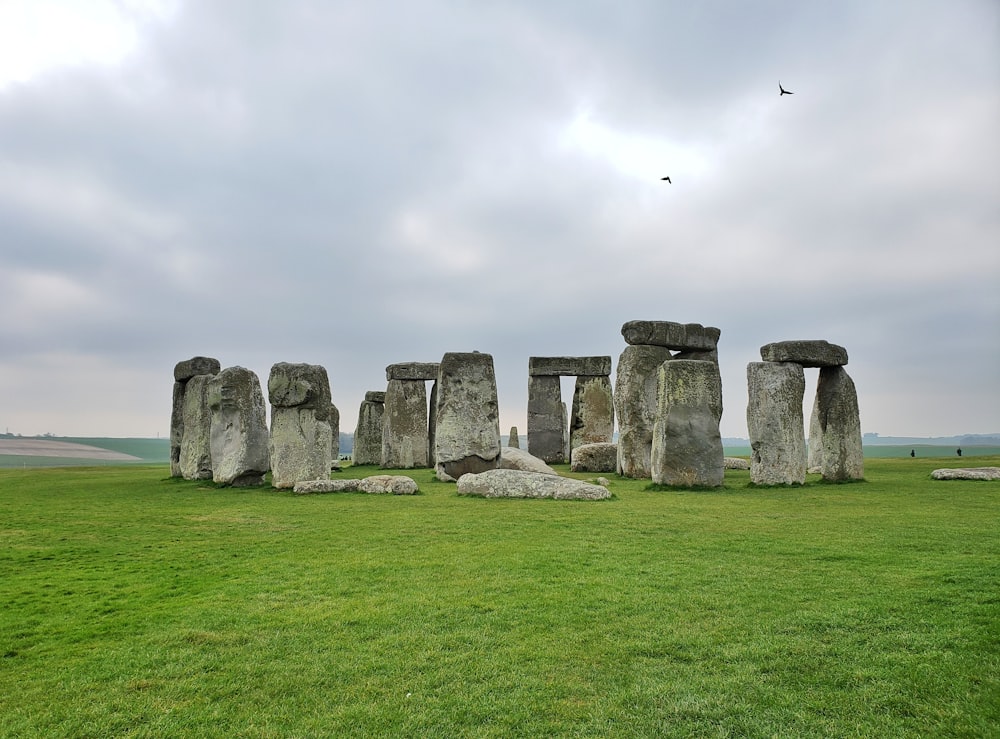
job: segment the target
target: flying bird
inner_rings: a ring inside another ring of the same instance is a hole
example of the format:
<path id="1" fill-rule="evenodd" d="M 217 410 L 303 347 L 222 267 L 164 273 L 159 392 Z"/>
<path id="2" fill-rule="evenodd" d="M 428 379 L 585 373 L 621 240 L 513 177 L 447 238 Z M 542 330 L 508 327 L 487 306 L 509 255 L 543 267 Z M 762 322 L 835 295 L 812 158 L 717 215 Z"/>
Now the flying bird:
<path id="1" fill-rule="evenodd" d="M 669 176 L 666 176 L 661 178 L 661 181 L 665 181 L 671 184 L 672 184 L 671 180 Z"/>
<path id="2" fill-rule="evenodd" d="M 795 93 L 788 91 L 784 89 L 779 80 L 779 89 L 780 91 L 779 96 L 787 94 L 791 95 Z"/>

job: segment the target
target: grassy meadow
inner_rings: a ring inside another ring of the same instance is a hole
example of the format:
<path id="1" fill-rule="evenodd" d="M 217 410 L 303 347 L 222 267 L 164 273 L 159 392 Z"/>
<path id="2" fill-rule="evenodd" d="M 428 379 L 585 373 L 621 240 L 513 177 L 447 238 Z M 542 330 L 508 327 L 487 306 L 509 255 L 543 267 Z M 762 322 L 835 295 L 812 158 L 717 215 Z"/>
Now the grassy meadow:
<path id="1" fill-rule="evenodd" d="M 727 471 L 725 488 L 714 491 L 660 491 L 609 475 L 613 499 L 601 502 L 471 499 L 422 470 L 410 471 L 422 494 L 401 497 L 354 494 L 299 496 L 267 488 L 240 491 L 169 478 L 166 465 L 0 470 L 0 737 L 612 736 L 971 737 L 1000 736 L 1000 483 L 931 480 L 932 468 L 972 464 L 963 458 L 870 459 L 863 483 L 776 488 L 752 488 L 747 472 Z M 379 472 L 372 466 L 334 473 L 355 478 Z M 975 465 L 1000 465 L 1000 457 L 978 457 Z"/>

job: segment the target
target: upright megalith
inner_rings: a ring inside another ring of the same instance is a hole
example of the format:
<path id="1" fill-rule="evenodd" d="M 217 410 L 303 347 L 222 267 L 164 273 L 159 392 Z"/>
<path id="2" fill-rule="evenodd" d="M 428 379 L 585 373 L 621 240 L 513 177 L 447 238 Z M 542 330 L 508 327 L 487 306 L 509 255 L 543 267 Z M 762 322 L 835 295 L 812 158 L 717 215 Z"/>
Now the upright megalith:
<path id="1" fill-rule="evenodd" d="M 272 410 L 270 442 L 272 485 L 277 488 L 293 488 L 296 482 L 329 477 L 331 467 L 332 433 L 329 421 L 331 394 L 327 372 L 322 366 L 308 364 L 278 363 L 272 366 L 268 382 L 268 392 Z"/>
<path id="2" fill-rule="evenodd" d="M 467 473 L 478 473 L 498 467 L 501 450 L 497 391 L 493 359 L 492 355 L 478 352 L 464 353 L 445 353 L 440 363 L 437 400 L 434 456 L 436 473 L 440 479 L 455 480 Z"/>
<path id="3" fill-rule="evenodd" d="M 269 438 L 264 397 L 258 376 L 250 370 L 239 366 L 226 368 L 210 379 L 207 390 L 208 403 L 211 410 L 211 433 L 212 479 L 219 484 L 241 487 L 261 485 L 269 468 Z"/>
<path id="4" fill-rule="evenodd" d="M 612 442 L 614 429 L 614 407 L 612 386 L 608 375 L 588 376 L 576 376 L 569 428 L 570 432 L 569 448 L 571 456 L 573 450 L 583 445 Z"/>
<path id="5" fill-rule="evenodd" d="M 213 375 L 201 375 L 192 377 L 187 381 L 183 395 L 182 413 L 183 421 L 183 433 L 180 446 L 179 465 L 181 476 L 188 480 L 212 478 L 212 460 L 210 443 L 211 429 L 211 412 L 207 400 L 207 386 Z"/>
<path id="6" fill-rule="evenodd" d="M 221 367 L 219 360 L 213 358 L 197 356 L 190 359 L 182 361 L 176 364 L 173 371 L 174 379 L 172 399 L 172 409 L 170 423 L 170 453 L 171 477 L 183 477 L 180 460 L 185 428 L 184 409 L 184 403 L 186 387 L 191 379 L 198 376 L 212 376 L 217 374 Z"/>
<path id="7" fill-rule="evenodd" d="M 822 452 L 822 428 L 819 419 L 819 405 L 817 398 L 813 404 L 809 425 L 807 447 L 807 472 L 821 472 L 823 455 Z"/>
<path id="8" fill-rule="evenodd" d="M 750 476 L 753 483 L 764 485 L 804 484 L 806 471 L 806 453 L 802 404 L 805 387 L 803 366 L 795 363 L 763 362 L 750 362 L 747 368 L 749 403 L 747 409 L 747 421 L 751 446 Z"/>
<path id="9" fill-rule="evenodd" d="M 331 461 L 338 461 L 340 457 L 340 412 L 336 405 L 331 403 L 329 415 L 329 423 L 331 431 Z"/>
<path id="10" fill-rule="evenodd" d="M 628 345 L 619 356 L 614 393 L 614 401 L 619 430 L 617 450 L 618 456 L 617 466 L 619 474 L 625 477 L 639 479 L 651 477 L 650 461 L 654 426 L 656 417 L 658 370 L 662 363 L 671 359 L 671 351 L 664 347 L 652 345 Z"/>
<path id="11" fill-rule="evenodd" d="M 382 452 L 383 418 L 385 402 L 385 391 L 368 391 L 360 406 L 353 442 L 352 461 L 353 465 L 380 465 Z"/>
<path id="12" fill-rule="evenodd" d="M 822 449 L 821 470 L 823 479 L 829 481 L 850 481 L 863 479 L 863 451 L 859 409 L 855 384 L 842 366 L 828 366 L 820 369 L 816 398 L 818 422 L 820 428 Z"/>
<path id="13" fill-rule="evenodd" d="M 714 487 L 722 485 L 724 474 L 724 455 L 719 426 L 722 414 L 722 389 L 719 368 L 714 362 L 694 360 L 670 360 L 662 364 L 658 371 L 658 407 L 651 452 L 652 482 L 665 485 Z"/>
<path id="14" fill-rule="evenodd" d="M 509 433 L 508 438 L 508 447 L 513 448 L 520 448 L 520 443 L 517 426 L 512 426 Z"/>
<path id="15" fill-rule="evenodd" d="M 426 384 L 422 381 L 390 379 L 387 384 L 384 410 L 382 436 L 381 467 L 391 469 L 406 469 L 428 466 L 428 403 Z"/>
<path id="16" fill-rule="evenodd" d="M 561 399 L 561 386 L 559 376 L 540 376 L 530 375 L 528 379 L 527 438 L 527 451 L 547 463 L 563 463 L 566 459 L 564 439 L 566 432 L 566 418 Z"/>

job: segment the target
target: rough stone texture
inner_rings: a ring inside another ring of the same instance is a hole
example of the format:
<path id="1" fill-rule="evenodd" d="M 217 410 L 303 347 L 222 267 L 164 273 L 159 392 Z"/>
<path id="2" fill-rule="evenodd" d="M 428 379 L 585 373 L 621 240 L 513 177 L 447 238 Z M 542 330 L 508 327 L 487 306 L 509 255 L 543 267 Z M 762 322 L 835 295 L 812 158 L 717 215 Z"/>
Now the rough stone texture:
<path id="1" fill-rule="evenodd" d="M 611 494 L 607 488 L 578 480 L 517 470 L 503 469 L 494 469 L 481 473 L 464 475 L 458 480 L 457 487 L 458 494 L 495 498 L 503 497 L 512 498 L 542 498 L 586 500 L 599 500 L 609 498 Z"/>
<path id="2" fill-rule="evenodd" d="M 794 362 L 806 367 L 829 367 L 846 365 L 848 361 L 847 351 L 844 347 L 830 343 L 824 340 L 794 340 L 767 344 L 761 347 L 760 351 L 762 360 L 772 362 Z"/>
<path id="3" fill-rule="evenodd" d="M 804 484 L 806 472 L 806 454 L 802 408 L 805 385 L 803 366 L 795 363 L 752 362 L 747 365 L 748 391 L 747 421 L 752 451 L 750 469 L 752 483 L 763 485 Z"/>
<path id="4" fill-rule="evenodd" d="M 339 459 L 340 453 L 340 412 L 336 405 L 331 403 L 329 414 L 329 421 L 331 436 L 331 469 L 335 466 Z"/>
<path id="5" fill-rule="evenodd" d="M 572 450 L 571 457 L 571 471 L 576 472 L 615 472 L 617 467 L 618 451 L 617 444 L 609 442 L 595 443 L 581 445 Z"/>
<path id="6" fill-rule="evenodd" d="M 298 494 L 316 494 L 340 492 L 356 492 L 358 491 L 361 480 L 355 479 L 334 480 L 330 479 L 319 479 L 321 480 L 304 481 L 300 481 L 295 484 L 293 488 L 293 493 Z"/>
<path id="7" fill-rule="evenodd" d="M 406 469 L 428 466 L 428 402 L 425 380 L 390 380 L 387 385 L 383 424 L 381 466 L 389 469 Z"/>
<path id="8" fill-rule="evenodd" d="M 561 386 L 559 376 L 541 376 L 529 375 L 528 389 L 527 440 L 527 451 L 547 463 L 564 463 L 566 459 L 566 445 L 564 441 L 567 432 L 565 411 L 561 398 Z"/>
<path id="9" fill-rule="evenodd" d="M 822 429 L 819 419 L 819 407 L 818 398 L 815 398 L 813 404 L 810 419 L 807 446 L 807 468 L 809 472 L 818 471 L 822 468 Z"/>
<path id="10" fill-rule="evenodd" d="M 395 475 L 376 475 L 361 479 L 357 491 L 372 494 L 414 495 L 418 492 L 418 485 L 411 477 Z"/>
<path id="11" fill-rule="evenodd" d="M 541 474 L 557 475 L 558 473 L 542 460 L 516 447 L 506 447 L 501 449 L 501 454 L 499 462 L 499 468 L 504 469 L 512 469 Z"/>
<path id="12" fill-rule="evenodd" d="M 385 393 L 381 391 L 375 392 L 369 391 L 360 405 L 358 418 L 353 441 L 352 461 L 354 465 L 381 465 L 383 426 L 384 402 Z"/>
<path id="13" fill-rule="evenodd" d="M 431 385 L 428 412 L 428 466 L 432 467 L 436 466 L 436 441 L 439 385 L 436 379 Z"/>
<path id="14" fill-rule="evenodd" d="M 614 393 L 614 402 L 619 428 L 617 472 L 622 476 L 636 479 L 651 478 L 650 458 L 657 405 L 657 390 L 658 368 L 672 356 L 668 348 L 649 345 L 630 345 L 625 348 L 619 358 Z"/>
<path id="15" fill-rule="evenodd" d="M 509 433 L 508 438 L 508 446 L 514 448 L 520 448 L 520 443 L 517 426 L 512 426 Z"/>
<path id="16" fill-rule="evenodd" d="M 968 479 L 966 480 L 982 480 L 989 481 L 1000 480 L 1000 467 L 980 467 L 976 468 L 951 468 L 934 470 L 931 474 L 934 479 L 941 480 Z"/>
<path id="17" fill-rule="evenodd" d="M 590 376 L 611 375 L 611 356 L 591 356 L 589 357 L 529 357 L 529 376 Z"/>
<path id="18" fill-rule="evenodd" d="M 266 421 L 266 408 L 259 378 L 250 370 L 238 366 L 224 369 L 210 380 L 207 392 L 208 404 L 212 411 L 211 432 L 211 446 L 213 481 L 219 484 L 241 487 L 261 485 L 269 466 L 269 436 Z"/>
<path id="19" fill-rule="evenodd" d="M 651 453 L 651 470 L 653 482 L 661 485 L 714 487 L 722 485 L 724 476 L 724 456 L 719 425 L 722 414 L 722 384 L 718 366 L 711 362 L 688 360 L 672 360 L 663 363 L 658 371 L 658 409 Z"/>
<path id="20" fill-rule="evenodd" d="M 709 361 L 718 363 L 718 349 L 710 351 L 681 351 L 674 355 L 673 359 L 693 360 L 702 361 Z"/>
<path id="21" fill-rule="evenodd" d="M 269 399 L 272 407 L 270 441 L 272 484 L 275 488 L 293 488 L 296 482 L 321 479 L 330 475 L 333 433 L 328 420 L 332 403 L 327 371 L 321 365 L 278 363 L 272 366 L 268 382 Z"/>
<path id="22" fill-rule="evenodd" d="M 437 473 L 457 479 L 467 473 L 475 473 L 497 468 L 501 451 L 497 392 L 493 358 L 490 354 L 475 352 L 451 352 L 444 355 L 440 364 L 435 435 L 435 465 Z"/>
<path id="23" fill-rule="evenodd" d="M 175 365 L 174 372 L 174 380 L 177 382 L 185 382 L 193 377 L 200 375 L 217 375 L 221 370 L 221 366 L 219 360 L 214 358 L 199 356 L 187 360 L 181 361 Z"/>
<path id="24" fill-rule="evenodd" d="M 386 377 L 387 381 L 394 380 L 421 380 L 425 381 L 438 379 L 439 371 L 439 363 L 408 362 L 388 365 L 386 368 Z"/>
<path id="25" fill-rule="evenodd" d="M 750 470 L 750 464 L 749 460 L 737 457 L 724 457 L 724 468 L 731 470 Z"/>
<path id="26" fill-rule="evenodd" d="M 717 348 L 717 344 L 721 333 L 720 329 L 695 323 L 684 324 L 666 321 L 633 320 L 625 323 L 622 327 L 621 332 L 626 342 L 631 345 L 655 345 L 678 351 L 714 352 Z"/>
<path id="27" fill-rule="evenodd" d="M 179 466 L 182 478 L 191 480 L 212 478 L 211 438 L 211 421 L 212 415 L 207 398 L 207 385 L 212 376 L 206 375 L 197 375 L 189 379 L 185 385 L 182 410 L 183 430 L 179 456 Z"/>
<path id="28" fill-rule="evenodd" d="M 855 384 L 842 366 L 821 367 L 817 389 L 818 414 L 822 437 L 822 477 L 828 481 L 863 480 L 864 470 L 861 425 Z"/>
<path id="29" fill-rule="evenodd" d="M 612 441 L 614 429 L 614 407 L 613 394 L 610 378 L 606 376 L 577 376 L 575 383 L 570 424 L 570 451 L 585 444 L 608 443 Z"/>

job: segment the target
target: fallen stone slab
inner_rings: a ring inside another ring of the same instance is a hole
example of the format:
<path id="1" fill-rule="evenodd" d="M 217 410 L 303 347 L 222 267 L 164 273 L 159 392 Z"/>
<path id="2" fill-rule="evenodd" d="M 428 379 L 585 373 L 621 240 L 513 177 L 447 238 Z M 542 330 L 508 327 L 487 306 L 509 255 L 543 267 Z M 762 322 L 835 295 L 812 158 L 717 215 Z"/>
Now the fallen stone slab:
<path id="1" fill-rule="evenodd" d="M 562 357 L 529 357 L 529 376 L 606 376 L 611 374 L 611 356 L 570 357 L 560 356 Z"/>
<path id="2" fill-rule="evenodd" d="M 320 480 L 302 481 L 296 482 L 293 488 L 293 493 L 298 494 L 313 494 L 343 492 L 357 492 L 361 481 L 357 479 L 343 480 L 321 479 Z"/>
<path id="3" fill-rule="evenodd" d="M 621 332 L 627 344 L 634 345 L 650 345 L 664 347 L 671 350 L 687 352 L 715 352 L 721 332 L 718 328 L 705 326 L 695 323 L 684 324 L 666 321 L 633 320 L 625 323 L 622 327 Z"/>
<path id="4" fill-rule="evenodd" d="M 617 468 L 618 450 L 618 445 L 614 443 L 601 442 L 580 445 L 571 451 L 571 471 L 576 472 L 615 472 Z"/>
<path id="5" fill-rule="evenodd" d="M 517 447 L 503 447 L 501 453 L 498 468 L 518 470 L 540 474 L 544 474 L 556 476 L 557 472 L 541 459 Z"/>
<path id="6" fill-rule="evenodd" d="M 563 500 L 598 500 L 610 498 L 611 494 L 605 487 L 573 479 L 517 470 L 497 469 L 478 473 L 470 473 L 462 476 L 457 483 L 458 494 L 495 498 L 549 498 Z"/>
<path id="7" fill-rule="evenodd" d="M 750 470 L 750 461 L 739 457 L 724 457 L 724 469 L 737 470 Z"/>
<path id="8" fill-rule="evenodd" d="M 1000 480 L 1000 467 L 980 467 L 976 468 L 951 468 L 934 470 L 931 474 L 932 478 L 939 480 L 968 479 L 971 480 Z"/>
<path id="9" fill-rule="evenodd" d="M 768 362 L 792 362 L 805 367 L 825 367 L 842 366 L 848 364 L 848 356 L 847 351 L 844 347 L 830 343 L 824 340 L 794 340 L 770 343 L 761 347 L 760 351 L 762 360 Z"/>
<path id="10" fill-rule="evenodd" d="M 372 494 L 414 495 L 418 492 L 418 485 L 411 477 L 399 475 L 376 475 L 361 479 L 357 491 Z"/>

